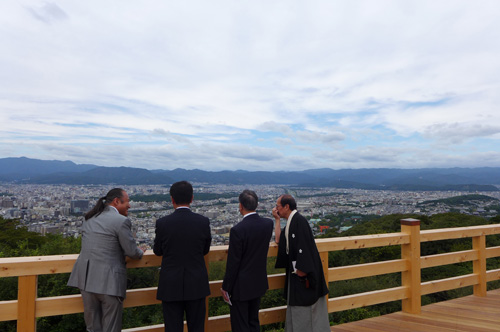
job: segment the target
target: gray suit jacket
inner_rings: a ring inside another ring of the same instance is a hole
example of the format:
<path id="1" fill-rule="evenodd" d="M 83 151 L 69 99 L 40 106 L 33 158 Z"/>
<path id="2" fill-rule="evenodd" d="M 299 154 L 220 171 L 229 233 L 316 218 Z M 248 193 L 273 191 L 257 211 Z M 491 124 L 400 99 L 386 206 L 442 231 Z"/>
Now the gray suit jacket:
<path id="1" fill-rule="evenodd" d="M 131 222 L 127 217 L 120 215 L 113 207 L 106 207 L 104 211 L 96 217 L 91 218 L 83 223 L 82 236 L 82 248 L 79 256 L 74 266 L 67 285 L 78 288 L 85 291 L 93 293 L 110 295 L 125 298 L 127 282 L 125 256 L 128 256 L 134 259 L 140 259 L 143 254 L 142 250 L 138 248 L 131 232 Z"/>

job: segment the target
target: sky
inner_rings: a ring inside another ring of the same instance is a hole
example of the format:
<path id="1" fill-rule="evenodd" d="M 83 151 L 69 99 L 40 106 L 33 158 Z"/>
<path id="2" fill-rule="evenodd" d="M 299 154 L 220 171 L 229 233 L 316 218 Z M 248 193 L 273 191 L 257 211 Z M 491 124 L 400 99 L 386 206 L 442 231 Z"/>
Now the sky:
<path id="1" fill-rule="evenodd" d="M 0 158 L 23 156 L 42 160 L 70 160 L 76 163 L 167 170 L 178 168 L 208 170 L 291 171 L 320 168 L 391 168 L 500 167 L 500 2 L 480 0 L 394 0 L 326 0 L 178 1 L 160 0 L 52 1 L 18 0 L 0 1 Z"/>

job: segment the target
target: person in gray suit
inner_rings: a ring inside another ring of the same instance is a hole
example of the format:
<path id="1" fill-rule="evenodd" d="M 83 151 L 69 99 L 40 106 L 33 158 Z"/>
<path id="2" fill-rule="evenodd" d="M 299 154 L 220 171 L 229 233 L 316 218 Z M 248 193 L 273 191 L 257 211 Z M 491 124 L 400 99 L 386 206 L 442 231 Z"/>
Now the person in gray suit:
<path id="1" fill-rule="evenodd" d="M 94 208 L 87 213 L 82 228 L 82 246 L 80 254 L 73 268 L 67 285 L 79 288 L 83 298 L 85 324 L 88 332 L 120 332 L 122 325 L 123 300 L 126 296 L 127 279 L 125 255 L 135 259 L 141 259 L 145 250 L 138 248 L 131 232 L 131 222 L 127 217 L 130 206 L 128 194 L 122 189 L 116 188 L 109 191 L 106 196 L 100 198 Z"/>

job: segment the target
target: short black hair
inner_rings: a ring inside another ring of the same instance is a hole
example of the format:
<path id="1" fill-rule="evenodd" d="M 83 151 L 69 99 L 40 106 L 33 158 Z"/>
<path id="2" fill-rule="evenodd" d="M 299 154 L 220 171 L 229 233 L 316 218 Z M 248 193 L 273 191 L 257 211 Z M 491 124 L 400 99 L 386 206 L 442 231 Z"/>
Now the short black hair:
<path id="1" fill-rule="evenodd" d="M 284 206 L 289 205 L 290 210 L 292 211 L 297 209 L 297 205 L 295 199 L 290 195 L 288 194 L 286 194 L 281 196 L 281 200 L 280 202 L 281 206 L 286 207 Z"/>
<path id="2" fill-rule="evenodd" d="M 245 189 L 239 196 L 239 201 L 245 210 L 250 211 L 255 211 L 258 205 L 258 198 L 255 192 L 251 190 Z"/>
<path id="3" fill-rule="evenodd" d="M 170 188 L 170 194 L 172 198 L 176 204 L 189 204 L 192 202 L 193 194 L 193 188 L 191 184 L 189 182 L 185 181 L 181 181 L 174 183 Z"/>

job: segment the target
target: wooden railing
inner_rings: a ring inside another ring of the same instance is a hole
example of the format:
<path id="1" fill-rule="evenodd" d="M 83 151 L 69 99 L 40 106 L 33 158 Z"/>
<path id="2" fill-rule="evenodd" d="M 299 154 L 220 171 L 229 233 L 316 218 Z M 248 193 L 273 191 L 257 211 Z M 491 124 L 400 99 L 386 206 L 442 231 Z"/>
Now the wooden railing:
<path id="1" fill-rule="evenodd" d="M 335 312 L 398 300 L 402 300 L 402 310 L 409 313 L 420 314 L 422 295 L 469 286 L 473 286 L 475 296 L 486 296 L 487 282 L 500 279 L 500 269 L 486 271 L 486 259 L 500 256 L 500 247 L 486 248 L 486 235 L 500 234 L 500 225 L 490 225 L 420 231 L 420 221 L 413 219 L 402 219 L 401 224 L 401 232 L 395 233 L 348 237 L 321 239 L 316 240 L 327 282 L 331 282 L 401 272 L 401 285 L 398 287 L 332 298 L 328 300 L 328 312 Z M 17 320 L 17 331 L 31 332 L 36 330 L 36 318 L 84 312 L 81 297 L 77 295 L 37 298 L 37 276 L 70 272 L 78 255 L 60 255 L 54 256 L 0 258 L 0 277 L 18 277 L 18 300 L 0 301 L 0 321 Z M 328 268 L 328 253 L 335 251 L 390 246 L 401 245 L 401 259 L 365 264 Z M 421 283 L 421 269 L 469 261 L 473 262 L 474 273 Z M 420 243 L 425 242 L 461 238 L 472 238 L 472 250 L 468 250 L 420 257 Z M 160 303 L 156 298 L 156 287 L 128 290 L 124 306 L 129 307 L 144 306 Z M 286 306 L 265 309 L 260 311 L 260 321 L 262 325 L 284 321 Z M 230 331 L 229 315 L 206 318 L 206 331 Z M 161 259 L 148 250 L 141 261 L 129 261 L 127 268 L 136 268 L 160 266 Z M 226 261 L 228 246 L 212 247 L 205 260 L 208 267 L 210 262 Z M 269 275 L 269 289 L 283 289 L 285 274 Z M 159 325 L 140 327 L 124 330 L 128 332 L 142 331 L 157 332 L 163 331 L 163 324 Z M 222 281 L 210 281 L 211 297 L 219 297 Z M 271 243 L 268 256 L 277 256 L 277 246 Z"/>

